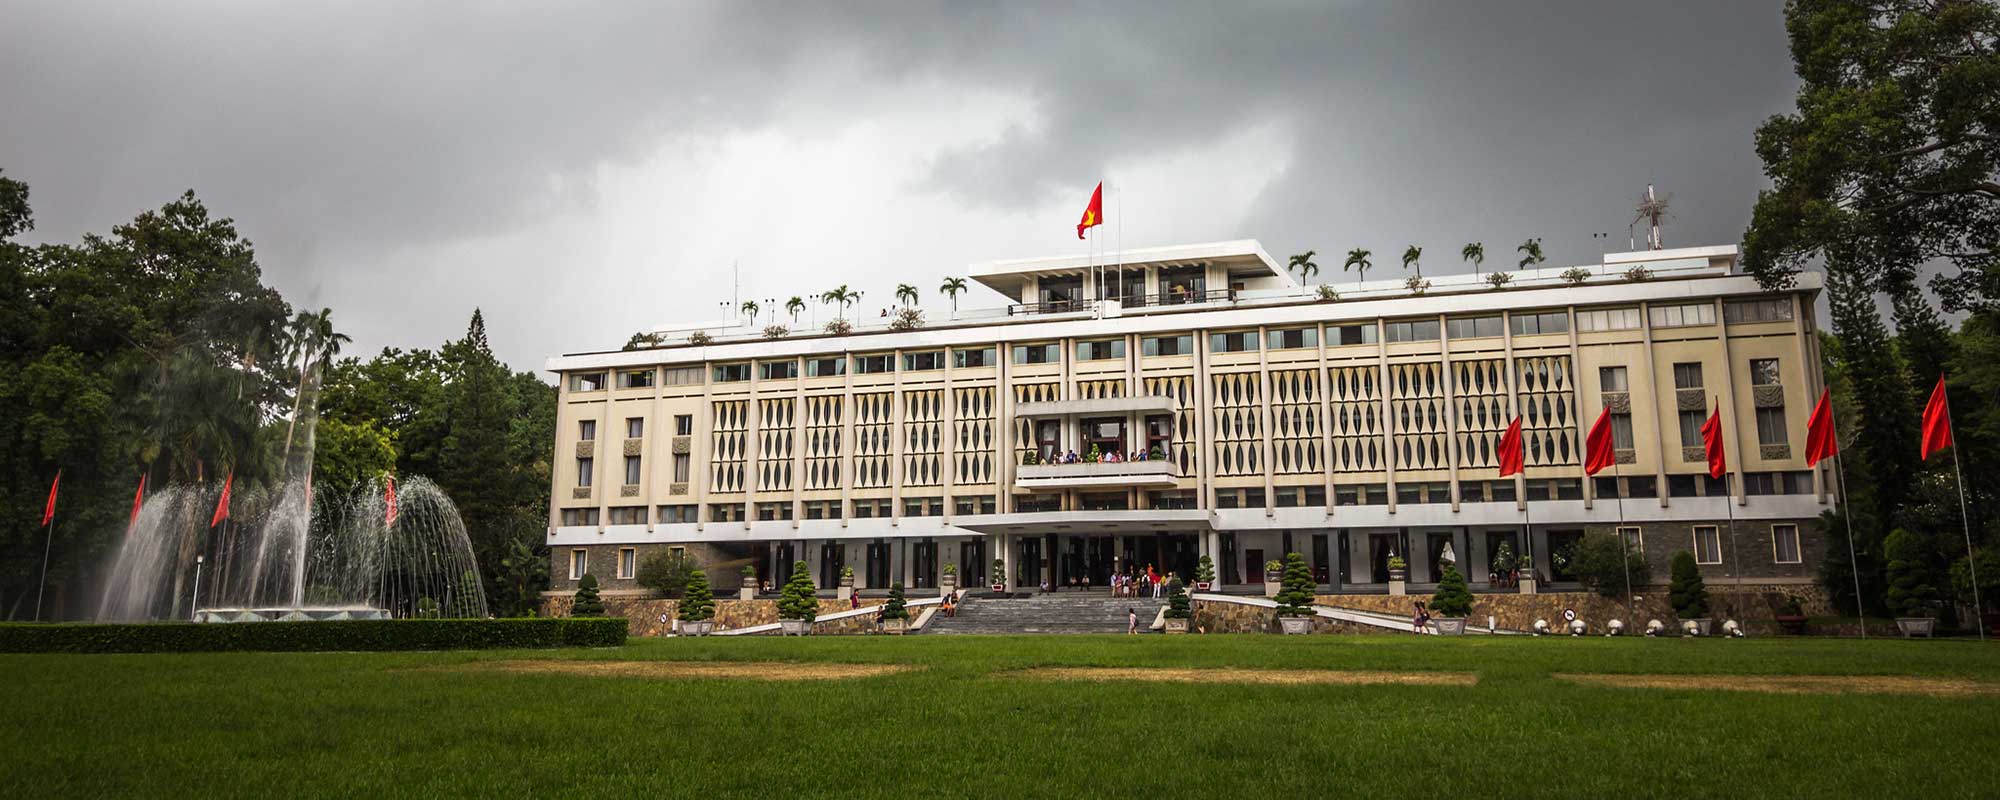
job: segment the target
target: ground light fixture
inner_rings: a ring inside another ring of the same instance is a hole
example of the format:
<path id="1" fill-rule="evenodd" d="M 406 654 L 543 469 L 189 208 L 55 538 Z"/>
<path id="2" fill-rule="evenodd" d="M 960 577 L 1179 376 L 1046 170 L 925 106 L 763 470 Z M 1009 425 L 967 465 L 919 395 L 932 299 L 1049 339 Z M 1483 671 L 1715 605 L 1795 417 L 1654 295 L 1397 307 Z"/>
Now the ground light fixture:
<path id="1" fill-rule="evenodd" d="M 1738 622 L 1732 618 L 1723 623 L 1722 629 L 1727 636 L 1734 638 L 1743 638 L 1746 634 Z"/>
<path id="2" fill-rule="evenodd" d="M 1616 636 L 1621 635 L 1624 628 L 1624 624 L 1621 620 L 1613 618 L 1607 622 L 1607 631 L 1606 636 Z"/>
<path id="3" fill-rule="evenodd" d="M 1584 620 L 1580 619 L 1570 621 L 1569 626 L 1572 636 L 1581 636 L 1586 632 L 1587 626 Z"/>
<path id="4" fill-rule="evenodd" d="M 1665 628 L 1664 624 L 1658 619 L 1652 619 L 1646 624 L 1645 635 L 1651 637 L 1655 637 L 1661 635 Z"/>

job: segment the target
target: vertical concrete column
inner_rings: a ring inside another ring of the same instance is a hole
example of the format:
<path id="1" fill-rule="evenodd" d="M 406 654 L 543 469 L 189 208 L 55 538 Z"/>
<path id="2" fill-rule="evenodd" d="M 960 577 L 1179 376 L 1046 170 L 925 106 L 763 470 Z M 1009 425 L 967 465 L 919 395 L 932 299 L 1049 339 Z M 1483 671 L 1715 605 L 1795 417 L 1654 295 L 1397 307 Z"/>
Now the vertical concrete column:
<path id="1" fill-rule="evenodd" d="M 1657 503 L 1663 508 L 1669 505 L 1671 492 L 1668 488 L 1666 467 L 1669 462 L 1669 453 L 1673 453 L 1677 461 L 1680 448 L 1677 442 L 1671 449 L 1665 444 L 1670 420 L 1678 436 L 1677 403 L 1671 402 L 1661 405 L 1662 393 L 1656 365 L 1649 304 L 1641 301 L 1639 309 L 1645 391 L 1654 412 L 1655 451 L 1658 455 L 1655 467 Z M 1628 397 L 1638 397 L 1640 389 L 1628 368 Z M 1639 413 L 1635 405 L 1634 414 Z M 1670 400 L 1678 399 L 1669 395 Z"/>
<path id="2" fill-rule="evenodd" d="M 1007 591 L 1012 592 L 1015 588 L 1015 578 L 1017 571 L 1015 567 L 1014 544 L 1015 536 L 1011 534 L 997 534 L 995 545 L 997 553 L 996 557 L 1003 561 L 1003 571 L 998 581 L 1005 585 Z"/>

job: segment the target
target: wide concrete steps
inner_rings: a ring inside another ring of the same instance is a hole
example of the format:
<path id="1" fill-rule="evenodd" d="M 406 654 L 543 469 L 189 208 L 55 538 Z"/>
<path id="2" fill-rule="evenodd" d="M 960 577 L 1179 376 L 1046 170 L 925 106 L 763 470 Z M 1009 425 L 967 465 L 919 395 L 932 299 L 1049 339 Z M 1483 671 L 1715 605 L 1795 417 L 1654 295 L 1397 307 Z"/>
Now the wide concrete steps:
<path id="1" fill-rule="evenodd" d="M 1124 633 L 1127 629 L 1127 608 L 1138 612 L 1140 631 L 1147 631 L 1164 600 L 1082 595 L 1052 595 L 1021 598 L 968 597 L 960 606 L 955 617 L 936 616 L 926 627 L 925 633 L 944 635 L 971 634 L 1057 634 Z"/>

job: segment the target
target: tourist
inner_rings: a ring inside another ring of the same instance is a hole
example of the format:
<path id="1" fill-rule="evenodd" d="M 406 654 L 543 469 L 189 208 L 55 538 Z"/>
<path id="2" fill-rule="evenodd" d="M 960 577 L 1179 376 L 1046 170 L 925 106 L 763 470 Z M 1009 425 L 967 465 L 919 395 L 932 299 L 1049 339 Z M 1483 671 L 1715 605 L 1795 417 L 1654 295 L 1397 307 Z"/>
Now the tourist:
<path id="1" fill-rule="evenodd" d="M 1128 607 L 1127 611 L 1128 615 L 1128 634 L 1136 634 L 1138 621 L 1135 609 Z"/>
<path id="2" fill-rule="evenodd" d="M 1423 634 L 1430 618 L 1429 612 L 1425 605 L 1421 600 L 1414 603 L 1415 611 L 1413 618 L 1413 633 Z"/>
<path id="3" fill-rule="evenodd" d="M 858 593 L 850 589 L 850 609 L 858 609 L 860 606 Z"/>
<path id="4" fill-rule="evenodd" d="M 942 612 L 945 617 L 955 617 L 956 606 L 953 594 L 946 594 L 942 601 Z"/>
<path id="5" fill-rule="evenodd" d="M 1110 585 L 1113 596 L 1118 597 L 1122 596 L 1122 575 L 1114 572 L 1110 579 Z"/>
<path id="6" fill-rule="evenodd" d="M 1120 459 L 1118 452 L 1114 450 L 1104 455 L 1104 460 L 1108 463 L 1118 463 Z"/>

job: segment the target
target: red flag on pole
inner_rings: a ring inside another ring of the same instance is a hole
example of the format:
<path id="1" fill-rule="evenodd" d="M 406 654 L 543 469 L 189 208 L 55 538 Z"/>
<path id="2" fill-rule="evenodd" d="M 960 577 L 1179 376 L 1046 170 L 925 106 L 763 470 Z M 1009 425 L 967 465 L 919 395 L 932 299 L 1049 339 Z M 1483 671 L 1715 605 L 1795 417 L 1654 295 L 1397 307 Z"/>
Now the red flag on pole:
<path id="1" fill-rule="evenodd" d="M 1709 465 L 1709 473 L 1712 478 L 1721 478 L 1727 471 L 1725 450 L 1720 412 L 1720 404 L 1718 400 L 1714 410 L 1701 429 L 1706 457 Z"/>
<path id="2" fill-rule="evenodd" d="M 1506 477 L 1523 472 L 1524 466 L 1524 452 L 1521 427 L 1521 418 L 1516 415 L 1498 442 L 1498 477 Z"/>
<path id="3" fill-rule="evenodd" d="M 57 501 L 61 470 L 59 469 L 52 483 L 46 503 L 41 525 L 45 527 L 52 523 Z"/>
<path id="4" fill-rule="evenodd" d="M 399 515 L 399 508 L 396 490 L 393 476 L 388 476 L 386 480 L 385 497 L 385 526 L 392 526 L 395 522 Z"/>
<path id="5" fill-rule="evenodd" d="M 1830 389 L 1823 389 L 1822 395 L 1811 414 L 1808 424 L 1806 448 L 1806 459 L 1809 466 L 1814 466 L 1820 461 L 1838 454 L 1838 444 L 1830 407 Z"/>
<path id="6" fill-rule="evenodd" d="M 1586 435 L 1586 454 L 1585 467 L 1586 473 L 1592 475 L 1615 464 L 1616 457 L 1609 413 L 1609 408 L 1604 408 Z"/>
<path id="7" fill-rule="evenodd" d="M 1922 419 L 1922 430 L 1921 453 L 1923 459 L 1928 460 L 1932 454 L 1949 447 L 1954 443 L 1944 375 L 1940 375 L 1937 383 L 1926 405 Z"/>
<path id="8" fill-rule="evenodd" d="M 219 499 L 218 504 L 211 521 L 210 527 L 214 527 L 229 517 L 229 509 L 233 476 L 227 477 Z"/>
<path id="9" fill-rule="evenodd" d="M 1077 227 L 1077 234 L 1079 239 L 1085 239 L 1085 231 L 1089 228 L 1103 224 L 1102 195 L 1102 183 L 1100 182 L 1094 191 Z"/>
<path id="10" fill-rule="evenodd" d="M 147 477 L 143 471 L 134 497 L 134 499 L 128 521 L 128 530 L 135 526 L 143 505 L 144 495 Z"/>

